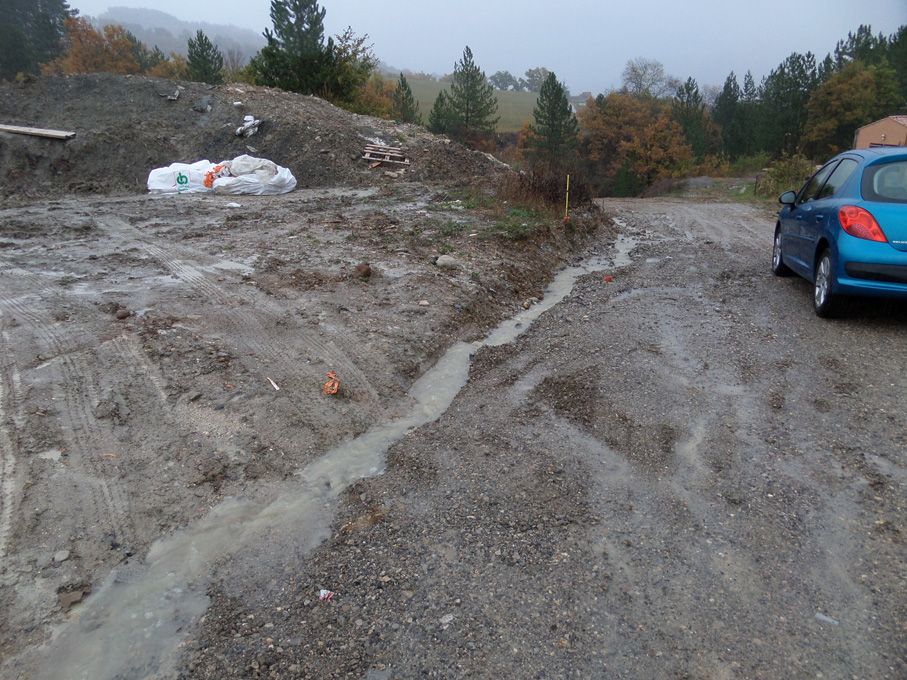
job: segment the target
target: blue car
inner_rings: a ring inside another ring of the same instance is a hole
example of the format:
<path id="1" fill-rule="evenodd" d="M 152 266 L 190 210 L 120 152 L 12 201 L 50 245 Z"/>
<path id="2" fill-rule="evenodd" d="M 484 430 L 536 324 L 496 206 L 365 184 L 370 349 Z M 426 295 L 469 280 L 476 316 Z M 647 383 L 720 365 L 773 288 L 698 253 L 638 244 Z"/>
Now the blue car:
<path id="1" fill-rule="evenodd" d="M 778 199 L 783 204 L 775 231 L 772 264 L 773 273 L 778 276 L 797 274 L 814 284 L 814 309 L 820 317 L 833 317 L 842 296 L 883 296 L 907 299 L 907 148 L 875 148 L 866 150 L 852 150 L 840 154 L 821 167 L 798 192 L 788 191 Z"/>

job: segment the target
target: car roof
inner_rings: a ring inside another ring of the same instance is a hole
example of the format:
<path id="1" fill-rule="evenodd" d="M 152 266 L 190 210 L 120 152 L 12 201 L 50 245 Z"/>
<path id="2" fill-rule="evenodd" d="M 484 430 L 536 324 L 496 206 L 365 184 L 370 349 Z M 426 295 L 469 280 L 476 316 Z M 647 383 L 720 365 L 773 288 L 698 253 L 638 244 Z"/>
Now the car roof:
<path id="1" fill-rule="evenodd" d="M 842 158 L 846 156 L 856 156 L 862 158 L 864 164 L 868 165 L 880 162 L 884 163 L 887 160 L 907 160 L 907 147 L 876 147 L 868 149 L 853 149 L 842 152 L 833 157 L 829 161 Z"/>
<path id="2" fill-rule="evenodd" d="M 868 149 L 853 150 L 845 153 L 851 153 L 860 155 L 868 159 L 874 159 L 891 157 L 896 156 L 907 156 L 907 147 L 876 147 Z"/>

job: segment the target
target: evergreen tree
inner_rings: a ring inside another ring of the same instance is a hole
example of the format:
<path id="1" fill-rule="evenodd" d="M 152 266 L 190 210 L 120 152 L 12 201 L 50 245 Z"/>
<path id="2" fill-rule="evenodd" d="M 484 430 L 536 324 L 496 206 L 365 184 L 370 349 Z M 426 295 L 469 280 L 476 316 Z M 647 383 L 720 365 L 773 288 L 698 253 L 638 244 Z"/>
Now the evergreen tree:
<path id="1" fill-rule="evenodd" d="M 834 58 L 837 70 L 853 61 L 860 61 L 867 65 L 879 64 L 885 57 L 889 42 L 883 34 L 873 35 L 870 25 L 860 25 L 855 33 L 849 32 L 847 38 L 838 42 L 835 49 Z"/>
<path id="2" fill-rule="evenodd" d="M 691 146 L 695 158 L 701 159 L 710 151 L 708 135 L 708 121 L 702 96 L 695 79 L 689 77 L 687 81 L 678 88 L 672 101 L 672 117 L 680 125 L 687 143 Z"/>
<path id="3" fill-rule="evenodd" d="M 188 75 L 190 80 L 212 84 L 219 84 L 223 82 L 223 57 L 220 51 L 200 29 L 194 38 L 189 38 L 187 55 L 188 67 Z"/>
<path id="4" fill-rule="evenodd" d="M 418 103 L 415 99 L 409 84 L 404 75 L 400 73 L 399 79 L 393 94 L 393 110 L 394 116 L 399 122 L 422 124 L 422 119 Z"/>
<path id="5" fill-rule="evenodd" d="M 742 108 L 741 103 L 742 93 L 735 74 L 731 72 L 727 78 L 721 91 L 716 100 L 712 113 L 713 120 L 720 126 L 723 146 L 727 155 L 734 158 L 742 154 L 743 140 L 743 131 L 741 127 L 741 118 Z"/>
<path id="6" fill-rule="evenodd" d="M 540 89 L 539 96 L 533 114 L 533 122 L 530 127 L 530 134 L 527 145 L 530 157 L 535 164 L 541 165 L 550 171 L 560 168 L 572 155 L 577 145 L 579 130 L 578 123 L 568 99 L 566 87 L 558 81 L 554 73 L 549 72 Z"/>
<path id="7" fill-rule="evenodd" d="M 837 70 L 837 66 L 834 60 L 829 53 L 817 68 L 817 82 L 822 83 L 829 79 Z"/>
<path id="8" fill-rule="evenodd" d="M 891 36 L 888 42 L 888 49 L 887 58 L 888 62 L 895 72 L 899 85 L 902 101 L 907 102 L 907 25 L 899 27 L 898 32 Z"/>
<path id="9" fill-rule="evenodd" d="M 451 132 L 463 140 L 476 134 L 493 133 L 499 119 L 496 115 L 497 103 L 493 88 L 488 82 L 486 76 L 475 63 L 471 49 L 467 46 L 461 59 L 455 66 L 451 83 L 449 99 L 451 108 L 455 116 L 456 129 Z"/>
<path id="10" fill-rule="evenodd" d="M 799 145 L 807 116 L 806 107 L 812 92 L 818 83 L 815 57 L 809 52 L 805 54 L 793 53 L 766 77 L 761 87 L 760 98 L 762 103 L 759 121 L 760 144 L 762 149 L 775 153 L 794 151 Z"/>
<path id="11" fill-rule="evenodd" d="M 429 130 L 437 134 L 452 134 L 455 130 L 457 126 L 457 118 L 452 106 L 449 96 L 442 90 L 438 95 L 436 99 L 429 115 L 428 124 Z"/>
<path id="12" fill-rule="evenodd" d="M 66 35 L 66 20 L 78 14 L 75 10 L 71 10 L 66 0 L 3 0 L 0 6 L 0 79 L 12 79 L 18 72 L 37 73 L 41 64 L 51 61 L 64 52 L 64 42 Z"/>
<path id="13" fill-rule="evenodd" d="M 325 41 L 323 21 L 327 10 L 320 8 L 317 0 L 271 0 L 270 14 L 274 30 L 266 29 L 264 35 L 268 43 L 251 61 L 250 68 L 258 83 L 304 94 L 312 94 L 323 91 L 330 76 L 334 53 L 334 44 L 332 38 Z"/>

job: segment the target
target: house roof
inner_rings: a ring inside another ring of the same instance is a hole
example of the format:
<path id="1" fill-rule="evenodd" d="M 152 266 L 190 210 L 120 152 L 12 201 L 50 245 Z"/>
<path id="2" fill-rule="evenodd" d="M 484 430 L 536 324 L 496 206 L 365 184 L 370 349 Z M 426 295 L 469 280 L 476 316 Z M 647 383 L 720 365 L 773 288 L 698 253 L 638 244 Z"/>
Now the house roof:
<path id="1" fill-rule="evenodd" d="M 892 115 L 870 123 L 861 127 L 857 130 L 861 130 L 872 125 L 874 125 L 880 122 L 890 120 L 907 128 L 907 115 Z"/>

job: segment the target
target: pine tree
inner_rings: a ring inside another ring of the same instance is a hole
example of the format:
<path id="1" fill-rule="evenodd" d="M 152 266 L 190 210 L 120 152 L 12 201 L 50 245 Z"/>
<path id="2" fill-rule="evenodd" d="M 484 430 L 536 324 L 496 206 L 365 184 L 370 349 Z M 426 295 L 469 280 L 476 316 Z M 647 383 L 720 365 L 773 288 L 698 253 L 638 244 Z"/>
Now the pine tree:
<path id="1" fill-rule="evenodd" d="M 902 100 L 907 102 L 907 25 L 900 27 L 896 33 L 889 38 L 888 45 L 888 51 L 887 58 L 889 63 L 895 70 L 901 93 Z"/>
<path id="2" fill-rule="evenodd" d="M 270 14 L 274 30 L 266 29 L 264 35 L 268 43 L 251 61 L 250 68 L 258 83 L 304 94 L 313 94 L 323 90 L 330 77 L 334 53 L 334 43 L 332 39 L 325 40 L 323 23 L 326 10 L 319 7 L 317 0 L 271 0 Z"/>
<path id="3" fill-rule="evenodd" d="M 37 73 L 41 65 L 54 59 L 63 53 L 66 34 L 66 20 L 78 14 L 75 10 L 71 10 L 66 0 L 6 0 L 0 4 L 0 80 L 14 78 L 18 72 Z"/>
<path id="4" fill-rule="evenodd" d="M 697 82 L 690 76 L 687 81 L 678 88 L 672 101 L 672 116 L 683 130 L 684 138 L 691 147 L 695 158 L 702 159 L 709 150 L 707 135 L 708 120 L 705 113 L 705 106 Z"/>
<path id="5" fill-rule="evenodd" d="M 805 54 L 793 53 L 766 77 L 761 88 L 761 114 L 759 118 L 760 138 L 762 148 L 773 153 L 792 152 L 798 147 L 807 117 L 806 106 L 811 94 L 818 82 L 815 58 L 810 52 Z"/>
<path id="6" fill-rule="evenodd" d="M 549 73 L 542 84 L 533 114 L 533 122 L 530 126 L 530 135 L 527 142 L 529 156 L 535 164 L 541 165 L 550 171 L 560 168 L 567 162 L 577 146 L 579 130 L 577 121 L 567 96 L 566 87 L 558 81 L 555 73 Z"/>
<path id="7" fill-rule="evenodd" d="M 188 75 L 190 80 L 212 84 L 219 84 L 223 82 L 223 56 L 219 50 L 200 29 L 194 38 L 189 38 L 187 55 L 188 65 Z"/>
<path id="8" fill-rule="evenodd" d="M 415 99 L 409 84 L 403 73 L 400 73 L 399 79 L 393 94 L 393 109 L 394 117 L 401 122 L 422 124 L 422 119 L 418 103 Z"/>
<path id="9" fill-rule="evenodd" d="M 438 95 L 436 99 L 429 115 L 428 124 L 429 130 L 437 134 L 452 134 L 457 126 L 457 118 L 452 106 L 450 98 L 443 89 Z"/>
<path id="10" fill-rule="evenodd" d="M 484 73 L 475 63 L 471 49 L 467 46 L 461 59 L 455 66 L 449 94 L 450 105 L 455 116 L 456 129 L 451 131 L 462 140 L 475 135 L 493 133 L 499 119 L 496 115 L 497 103 L 493 88 L 488 82 Z"/>
<path id="11" fill-rule="evenodd" d="M 734 159 L 741 154 L 741 136 L 740 122 L 741 106 L 740 102 L 742 94 L 735 73 L 731 72 L 725 82 L 721 92 L 716 99 L 712 114 L 712 118 L 721 128 L 722 141 L 725 152 Z"/>

